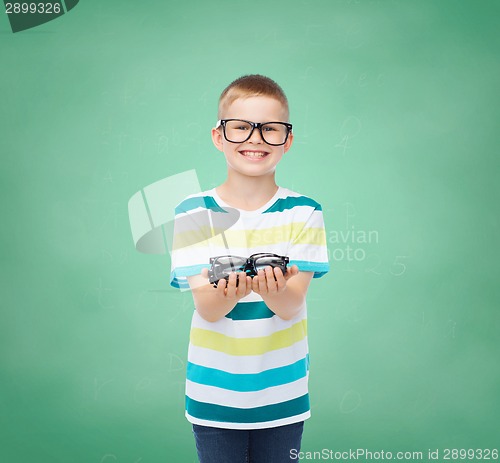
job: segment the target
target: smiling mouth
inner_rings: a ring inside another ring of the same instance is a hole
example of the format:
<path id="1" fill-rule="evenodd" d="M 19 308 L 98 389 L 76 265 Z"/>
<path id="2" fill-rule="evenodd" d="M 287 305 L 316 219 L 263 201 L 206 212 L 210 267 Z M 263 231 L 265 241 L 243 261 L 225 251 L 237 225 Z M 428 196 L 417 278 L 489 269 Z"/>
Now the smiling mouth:
<path id="1" fill-rule="evenodd" d="M 240 154 L 248 158 L 253 159 L 260 159 L 265 157 L 269 154 L 268 152 L 260 151 L 254 151 L 242 150 L 244 151 L 239 151 Z"/>

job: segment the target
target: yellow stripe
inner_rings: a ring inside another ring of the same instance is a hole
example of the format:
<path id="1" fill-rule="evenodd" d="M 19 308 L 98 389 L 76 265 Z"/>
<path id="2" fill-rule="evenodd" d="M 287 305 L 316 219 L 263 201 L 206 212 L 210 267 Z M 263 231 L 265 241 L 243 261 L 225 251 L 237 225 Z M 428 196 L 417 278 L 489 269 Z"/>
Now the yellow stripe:
<path id="1" fill-rule="evenodd" d="M 308 228 L 301 233 L 293 242 L 296 244 L 305 244 L 322 245 L 326 245 L 326 237 L 324 228 Z"/>
<path id="2" fill-rule="evenodd" d="M 267 336 L 248 338 L 236 338 L 228 336 L 212 331 L 199 328 L 191 328 L 190 341 L 194 345 L 237 356 L 261 355 L 267 352 L 288 347 L 305 338 L 307 334 L 307 320 L 303 319 L 290 327 Z"/>
<path id="3" fill-rule="evenodd" d="M 208 240 L 213 239 L 214 235 L 218 235 L 220 239 L 220 233 L 224 232 L 224 229 L 212 228 L 208 226 L 201 226 L 197 228 L 189 231 L 181 232 L 176 233 L 173 242 L 173 250 L 176 250 L 188 247 L 193 245 L 196 246 L 206 246 Z"/>
<path id="4" fill-rule="evenodd" d="M 245 245 L 248 247 L 256 247 L 275 243 L 288 242 L 292 242 L 294 236 L 297 236 L 303 228 L 305 224 L 304 222 L 293 222 L 284 225 L 254 230 L 244 230 L 244 236 L 241 237 L 245 240 Z"/>
<path id="5" fill-rule="evenodd" d="M 284 242 L 291 242 L 297 244 L 326 245 L 326 238 L 324 228 L 308 228 L 304 229 L 305 222 L 294 222 L 285 225 L 255 230 L 225 230 L 224 235 L 230 247 L 246 248 L 250 248 Z M 208 242 L 215 246 L 224 245 L 224 242 L 220 234 L 212 238 L 214 232 L 206 227 L 202 229 L 180 233 L 175 236 L 173 248 L 177 249 L 188 246 L 201 247 L 207 246 Z M 217 229 L 215 233 L 220 232 Z"/>

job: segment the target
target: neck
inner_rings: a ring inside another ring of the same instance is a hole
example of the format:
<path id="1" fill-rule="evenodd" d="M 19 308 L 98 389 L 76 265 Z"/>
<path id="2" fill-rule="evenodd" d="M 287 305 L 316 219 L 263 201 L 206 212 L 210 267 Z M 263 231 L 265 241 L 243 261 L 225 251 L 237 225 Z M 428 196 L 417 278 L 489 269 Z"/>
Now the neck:
<path id="1" fill-rule="evenodd" d="M 255 210 L 262 206 L 272 198 L 276 192 L 278 188 L 275 181 L 274 173 L 267 175 L 255 177 L 237 175 L 233 172 L 230 173 L 224 183 L 217 188 L 217 193 L 225 202 L 231 206 L 247 210 Z"/>

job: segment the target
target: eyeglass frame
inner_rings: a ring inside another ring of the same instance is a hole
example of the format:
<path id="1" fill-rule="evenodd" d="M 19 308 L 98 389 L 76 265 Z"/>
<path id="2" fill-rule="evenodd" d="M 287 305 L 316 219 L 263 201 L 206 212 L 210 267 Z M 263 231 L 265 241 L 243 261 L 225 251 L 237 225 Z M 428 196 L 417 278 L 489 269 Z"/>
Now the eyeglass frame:
<path id="1" fill-rule="evenodd" d="M 285 272 L 290 261 L 289 257 L 285 256 L 281 256 L 273 253 L 257 253 L 253 254 L 247 258 L 241 256 L 231 255 L 225 255 L 213 257 L 210 257 L 209 262 L 212 265 L 208 273 L 209 282 L 216 288 L 220 279 L 225 279 L 229 282 L 229 276 L 219 278 L 219 279 L 210 281 L 215 277 L 213 263 L 218 259 L 223 257 L 238 258 L 245 261 L 242 272 L 243 272 L 248 276 L 252 277 L 257 275 L 255 264 L 255 260 L 262 257 L 274 257 L 278 258 L 283 261 L 284 265 Z M 274 270 L 275 266 L 270 265 Z M 282 267 L 277 265 L 276 267 L 281 268 Z M 238 279 L 235 284 L 238 285 Z M 232 269 L 233 265 L 229 264 Z"/>
<path id="2" fill-rule="evenodd" d="M 286 122 L 278 121 L 273 121 L 260 123 L 256 123 L 251 121 L 240 119 L 236 119 L 233 118 L 229 119 L 224 119 L 218 120 L 215 129 L 217 129 L 222 126 L 223 130 L 224 137 L 228 142 L 233 143 L 244 143 L 250 139 L 255 129 L 257 128 L 263 141 L 267 144 L 271 146 L 283 146 L 287 141 L 290 133 L 292 133 L 292 124 Z M 226 123 L 229 121 L 238 121 L 245 122 L 251 125 L 252 129 L 246 139 L 242 141 L 235 142 L 228 139 L 226 133 Z M 275 144 L 267 142 L 262 132 L 262 126 L 268 124 L 272 124 L 277 123 L 284 125 L 287 129 L 287 130 L 284 142 L 279 144 Z"/>

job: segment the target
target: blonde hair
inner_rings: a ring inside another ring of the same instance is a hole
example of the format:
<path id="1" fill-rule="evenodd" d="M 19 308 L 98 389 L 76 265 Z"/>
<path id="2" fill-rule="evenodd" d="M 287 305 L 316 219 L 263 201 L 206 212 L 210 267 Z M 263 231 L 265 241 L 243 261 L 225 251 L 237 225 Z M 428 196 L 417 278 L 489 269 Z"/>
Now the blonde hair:
<path id="1" fill-rule="evenodd" d="M 288 101 L 284 92 L 280 86 L 273 80 L 265 76 L 257 74 L 252 75 L 245 75 L 235 80 L 224 89 L 219 99 L 218 112 L 218 118 L 221 119 L 226 109 L 238 98 L 246 98 L 256 96 L 265 96 L 274 98 L 282 104 L 288 121 L 289 113 Z"/>

